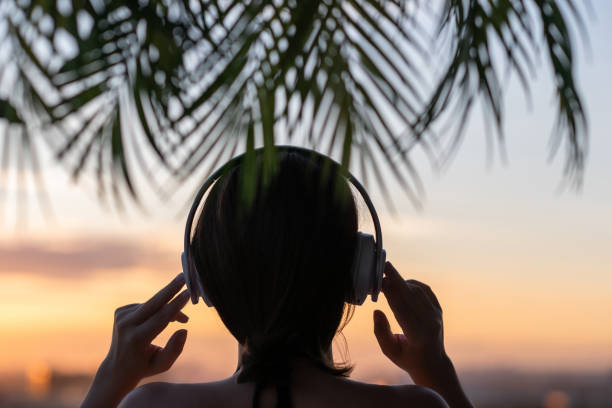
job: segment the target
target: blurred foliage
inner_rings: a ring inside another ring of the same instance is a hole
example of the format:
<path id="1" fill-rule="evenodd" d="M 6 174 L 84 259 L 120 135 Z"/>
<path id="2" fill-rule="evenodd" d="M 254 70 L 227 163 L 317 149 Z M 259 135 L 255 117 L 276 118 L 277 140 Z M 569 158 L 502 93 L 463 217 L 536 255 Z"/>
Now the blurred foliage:
<path id="1" fill-rule="evenodd" d="M 87 172 L 96 176 L 99 196 L 121 199 L 122 191 L 139 200 L 133 173 L 138 167 L 161 195 L 168 195 L 205 164 L 204 174 L 239 152 L 262 144 L 272 153 L 274 142 L 285 137 L 337 157 L 347 167 L 352 157 L 365 184 L 371 176 L 388 196 L 382 170 L 388 169 L 416 203 L 422 188 L 410 154 L 414 146 L 421 146 L 434 162 L 451 156 L 464 134 L 464 126 L 477 100 L 485 109 L 485 118 L 495 124 L 498 143 L 503 149 L 503 89 L 509 73 L 516 74 L 528 94 L 533 75 L 544 57 L 555 84 L 558 115 L 553 133 L 553 154 L 561 144 L 567 149 L 565 179 L 580 184 L 587 141 L 585 114 L 574 77 L 574 35 L 583 25 L 582 12 L 572 0 L 446 0 L 428 3 L 417 0 L 330 0 L 220 1 L 188 0 L 1 0 L 0 5 L 0 108 L 2 164 L 5 169 L 26 156 L 35 169 L 37 144 L 48 144 L 57 160 L 65 164 L 76 181 Z M 435 124 L 443 120 L 456 129 L 445 140 Z M 156 175 L 162 169 L 172 182 L 161 183 Z"/>

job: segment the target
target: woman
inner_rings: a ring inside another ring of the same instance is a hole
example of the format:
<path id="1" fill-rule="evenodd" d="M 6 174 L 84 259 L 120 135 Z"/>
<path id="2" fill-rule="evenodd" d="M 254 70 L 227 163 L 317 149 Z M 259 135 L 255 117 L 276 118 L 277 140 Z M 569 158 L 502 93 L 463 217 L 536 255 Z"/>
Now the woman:
<path id="1" fill-rule="evenodd" d="M 217 382 L 197 384 L 152 383 L 135 388 L 142 378 L 168 370 L 181 353 L 187 334 L 186 329 L 175 332 L 163 349 L 150 343 L 173 320 L 185 323 L 188 318 L 180 311 L 190 297 L 186 290 L 175 297 L 185 282 L 181 274 L 144 304 L 132 304 L 117 309 L 110 351 L 97 373 L 83 407 L 287 407 L 387 407 L 470 407 L 443 344 L 442 309 L 429 286 L 414 280 L 405 281 L 390 263 L 386 263 L 382 291 L 404 333 L 393 334 L 384 312 L 374 312 L 374 332 L 383 354 L 412 377 L 416 385 L 382 386 L 348 380 L 349 366 L 335 364 L 332 357 L 331 341 L 352 315 L 352 307 L 345 302 L 347 292 L 352 286 L 351 268 L 357 240 L 357 209 L 346 179 L 320 160 L 294 152 L 279 155 L 276 170 L 272 172 L 258 159 L 252 171 L 245 171 L 246 163 L 239 164 L 220 178 L 212 188 L 196 226 L 192 242 L 193 260 L 205 293 L 241 347 L 238 369 L 231 377 Z M 255 175 L 253 191 L 244 187 L 247 175 Z"/>

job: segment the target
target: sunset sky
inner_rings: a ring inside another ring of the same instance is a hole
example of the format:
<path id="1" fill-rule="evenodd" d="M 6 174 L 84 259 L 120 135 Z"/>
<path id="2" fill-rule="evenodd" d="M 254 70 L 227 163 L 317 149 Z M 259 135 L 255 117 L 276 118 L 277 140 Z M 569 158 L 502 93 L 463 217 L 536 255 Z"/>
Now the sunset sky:
<path id="1" fill-rule="evenodd" d="M 563 172 L 563 150 L 549 163 L 549 138 L 556 114 L 548 71 L 541 70 L 533 85 L 531 110 L 514 78 L 507 86 L 506 111 L 507 165 L 496 156 L 488 167 L 484 131 L 478 108 L 473 116 L 458 154 L 444 172 L 434 172 L 421 152 L 414 156 L 426 188 L 423 210 L 417 211 L 401 192 L 394 187 L 395 214 L 390 213 L 376 186 L 369 185 L 381 219 L 387 257 L 405 277 L 426 281 L 438 295 L 444 310 L 447 349 L 459 369 L 484 368 L 518 368 L 534 370 L 612 370 L 612 112 L 610 100 L 612 93 L 612 3 L 593 0 L 594 16 L 589 20 L 590 48 L 585 48 L 578 38 L 578 77 L 587 108 L 591 140 L 583 188 L 579 193 L 559 190 Z M 44 174 L 55 215 L 53 220 L 44 219 L 30 187 L 16 192 L 15 179 L 0 187 L 4 197 L 0 213 L 0 373 L 27 370 L 42 364 L 65 371 L 94 371 L 109 346 L 114 308 L 124 304 L 144 301 L 179 272 L 183 229 L 187 211 L 183 208 L 196 181 L 187 186 L 167 204 L 153 203 L 146 214 L 132 208 L 123 216 L 99 206 L 91 183 L 71 184 L 66 171 L 48 159 Z M 235 344 L 214 312 L 200 304 L 187 306 L 189 336 L 183 355 L 172 370 L 173 379 L 209 379 L 232 373 L 235 362 Z M 372 332 L 372 309 L 389 310 L 383 298 L 376 305 L 369 301 L 359 309 L 344 332 L 357 378 L 370 378 L 392 372 L 393 367 L 380 352 Z M 24 221 L 15 224 L 15 197 L 27 198 L 28 211 Z M 370 217 L 362 210 L 361 221 L 367 230 Z"/>

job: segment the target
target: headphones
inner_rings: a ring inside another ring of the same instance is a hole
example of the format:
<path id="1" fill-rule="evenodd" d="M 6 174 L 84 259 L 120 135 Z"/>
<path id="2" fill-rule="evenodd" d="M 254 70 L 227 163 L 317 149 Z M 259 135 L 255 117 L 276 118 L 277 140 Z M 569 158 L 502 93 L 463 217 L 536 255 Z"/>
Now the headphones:
<path id="1" fill-rule="evenodd" d="M 382 237 L 381 228 L 378 217 L 371 200 L 361 183 L 349 172 L 343 169 L 340 164 L 325 155 L 309 149 L 292 146 L 274 146 L 278 153 L 297 153 L 306 157 L 317 158 L 327 163 L 337 170 L 359 191 L 367 206 L 374 224 L 375 233 L 376 237 L 366 233 L 358 232 L 358 240 L 352 266 L 353 288 L 347 294 L 345 300 L 349 304 L 362 305 L 367 296 L 371 295 L 372 301 L 376 302 L 381 289 L 386 253 L 382 246 Z M 184 250 L 181 256 L 182 267 L 186 285 L 191 297 L 192 303 L 197 304 L 200 296 L 208 307 L 212 307 L 212 304 L 206 295 L 191 255 L 191 233 L 193 221 L 201 200 L 209 188 L 227 171 L 232 169 L 242 162 L 246 152 L 230 160 L 213 173 L 204 183 L 196 195 L 188 215 L 185 229 L 184 242 Z M 259 148 L 254 150 L 256 154 L 262 152 L 264 148 Z"/>

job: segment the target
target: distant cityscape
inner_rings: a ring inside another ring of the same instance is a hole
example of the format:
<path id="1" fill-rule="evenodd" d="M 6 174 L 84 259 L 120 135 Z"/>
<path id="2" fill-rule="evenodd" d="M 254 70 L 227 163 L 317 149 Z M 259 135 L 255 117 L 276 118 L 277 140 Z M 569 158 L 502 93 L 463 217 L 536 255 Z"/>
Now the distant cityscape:
<path id="1" fill-rule="evenodd" d="M 464 372 L 460 375 L 463 385 L 476 407 L 483 408 L 493 407 L 500 408 L 596 408 L 612 407 L 612 370 L 605 373 L 538 372 L 539 373 L 508 370 L 481 370 Z M 93 374 L 89 373 L 67 373 L 58 371 L 40 364 L 23 373 L 3 374 L 0 378 L 0 407 L 7 408 L 59 408 L 78 407 L 90 384 Z M 374 372 L 370 382 L 393 384 L 406 382 L 406 376 L 399 374 L 395 376 Z M 173 381 L 173 377 L 167 375 L 163 377 L 152 377 L 149 381 Z M 186 377 L 181 374 L 181 381 Z"/>

